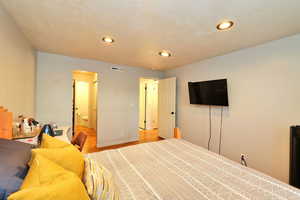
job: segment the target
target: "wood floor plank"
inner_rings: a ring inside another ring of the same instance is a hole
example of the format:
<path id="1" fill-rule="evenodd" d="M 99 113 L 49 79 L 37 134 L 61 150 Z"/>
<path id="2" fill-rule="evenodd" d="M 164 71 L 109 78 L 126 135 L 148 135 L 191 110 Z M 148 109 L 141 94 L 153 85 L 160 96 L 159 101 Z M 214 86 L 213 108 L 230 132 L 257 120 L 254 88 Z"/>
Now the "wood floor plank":
<path id="1" fill-rule="evenodd" d="M 87 135 L 87 139 L 83 149 L 84 154 L 85 153 L 89 153 L 102 151 L 106 150 L 119 148 L 129 146 L 138 144 L 143 143 L 157 141 L 164 139 L 158 136 L 158 130 L 151 130 L 141 131 L 137 134 L 139 134 L 139 140 L 137 141 L 120 144 L 104 147 L 98 148 L 97 145 L 97 137 L 96 132 L 94 129 L 85 127 L 83 126 L 76 126 L 75 133 L 78 134 L 79 132 L 83 132 Z"/>

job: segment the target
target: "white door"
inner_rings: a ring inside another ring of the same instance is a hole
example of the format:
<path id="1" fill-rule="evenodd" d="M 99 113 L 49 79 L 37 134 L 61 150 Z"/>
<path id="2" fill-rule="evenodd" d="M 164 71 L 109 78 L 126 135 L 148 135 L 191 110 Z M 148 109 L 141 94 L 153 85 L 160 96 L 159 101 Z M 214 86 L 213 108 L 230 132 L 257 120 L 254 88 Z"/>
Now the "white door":
<path id="1" fill-rule="evenodd" d="M 171 78 L 159 80 L 158 85 L 158 128 L 159 136 L 165 138 L 172 138 L 174 135 L 174 131 L 176 119 L 176 78 L 174 77 L 175 78 Z"/>

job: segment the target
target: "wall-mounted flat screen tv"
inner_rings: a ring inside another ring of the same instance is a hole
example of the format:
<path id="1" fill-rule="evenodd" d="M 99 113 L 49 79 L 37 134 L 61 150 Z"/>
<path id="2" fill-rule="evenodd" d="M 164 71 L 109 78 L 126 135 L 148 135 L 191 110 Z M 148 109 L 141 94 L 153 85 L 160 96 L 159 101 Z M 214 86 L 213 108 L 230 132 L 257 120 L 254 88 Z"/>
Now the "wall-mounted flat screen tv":
<path id="1" fill-rule="evenodd" d="M 190 82 L 188 83 L 190 104 L 214 105 L 217 106 L 229 106 L 228 100 L 227 83 L 227 79 L 222 79 L 218 80 L 215 80 L 199 82 Z"/>

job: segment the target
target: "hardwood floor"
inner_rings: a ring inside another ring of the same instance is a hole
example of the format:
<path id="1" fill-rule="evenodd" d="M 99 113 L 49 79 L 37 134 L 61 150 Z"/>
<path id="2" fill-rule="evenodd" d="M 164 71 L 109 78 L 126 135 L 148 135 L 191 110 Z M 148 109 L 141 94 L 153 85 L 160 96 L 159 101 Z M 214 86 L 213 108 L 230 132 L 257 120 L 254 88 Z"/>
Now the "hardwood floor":
<path id="1" fill-rule="evenodd" d="M 97 138 L 96 131 L 94 129 L 85 127 L 83 126 L 76 126 L 75 130 L 75 134 L 79 134 L 77 133 L 82 132 L 86 134 L 87 135 L 87 139 L 83 148 L 82 152 L 87 153 L 93 152 L 97 151 L 96 142 L 97 144 Z"/>
<path id="2" fill-rule="evenodd" d="M 84 154 L 85 153 L 89 153 L 101 151 L 106 150 L 119 148 L 137 144 L 149 142 L 158 141 L 163 139 L 158 136 L 158 131 L 156 130 L 152 130 L 140 131 L 139 134 L 139 140 L 137 141 L 120 144 L 109 146 L 105 147 L 97 148 L 96 143 L 97 145 L 97 140 L 96 131 L 93 129 L 82 126 L 76 126 L 75 133 L 83 132 L 87 135 L 87 139 L 83 149 Z"/>

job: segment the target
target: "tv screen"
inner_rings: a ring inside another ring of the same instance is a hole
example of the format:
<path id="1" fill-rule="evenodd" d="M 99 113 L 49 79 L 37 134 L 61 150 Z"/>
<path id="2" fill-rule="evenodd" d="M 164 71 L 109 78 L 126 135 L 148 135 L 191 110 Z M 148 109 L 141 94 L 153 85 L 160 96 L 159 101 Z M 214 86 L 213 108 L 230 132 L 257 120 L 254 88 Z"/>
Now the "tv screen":
<path id="1" fill-rule="evenodd" d="M 189 91 L 190 104 L 214 105 L 219 106 L 229 106 L 228 102 L 227 83 L 227 79 L 219 79 L 221 80 L 217 80 L 198 82 L 190 82 L 188 83 Z"/>

